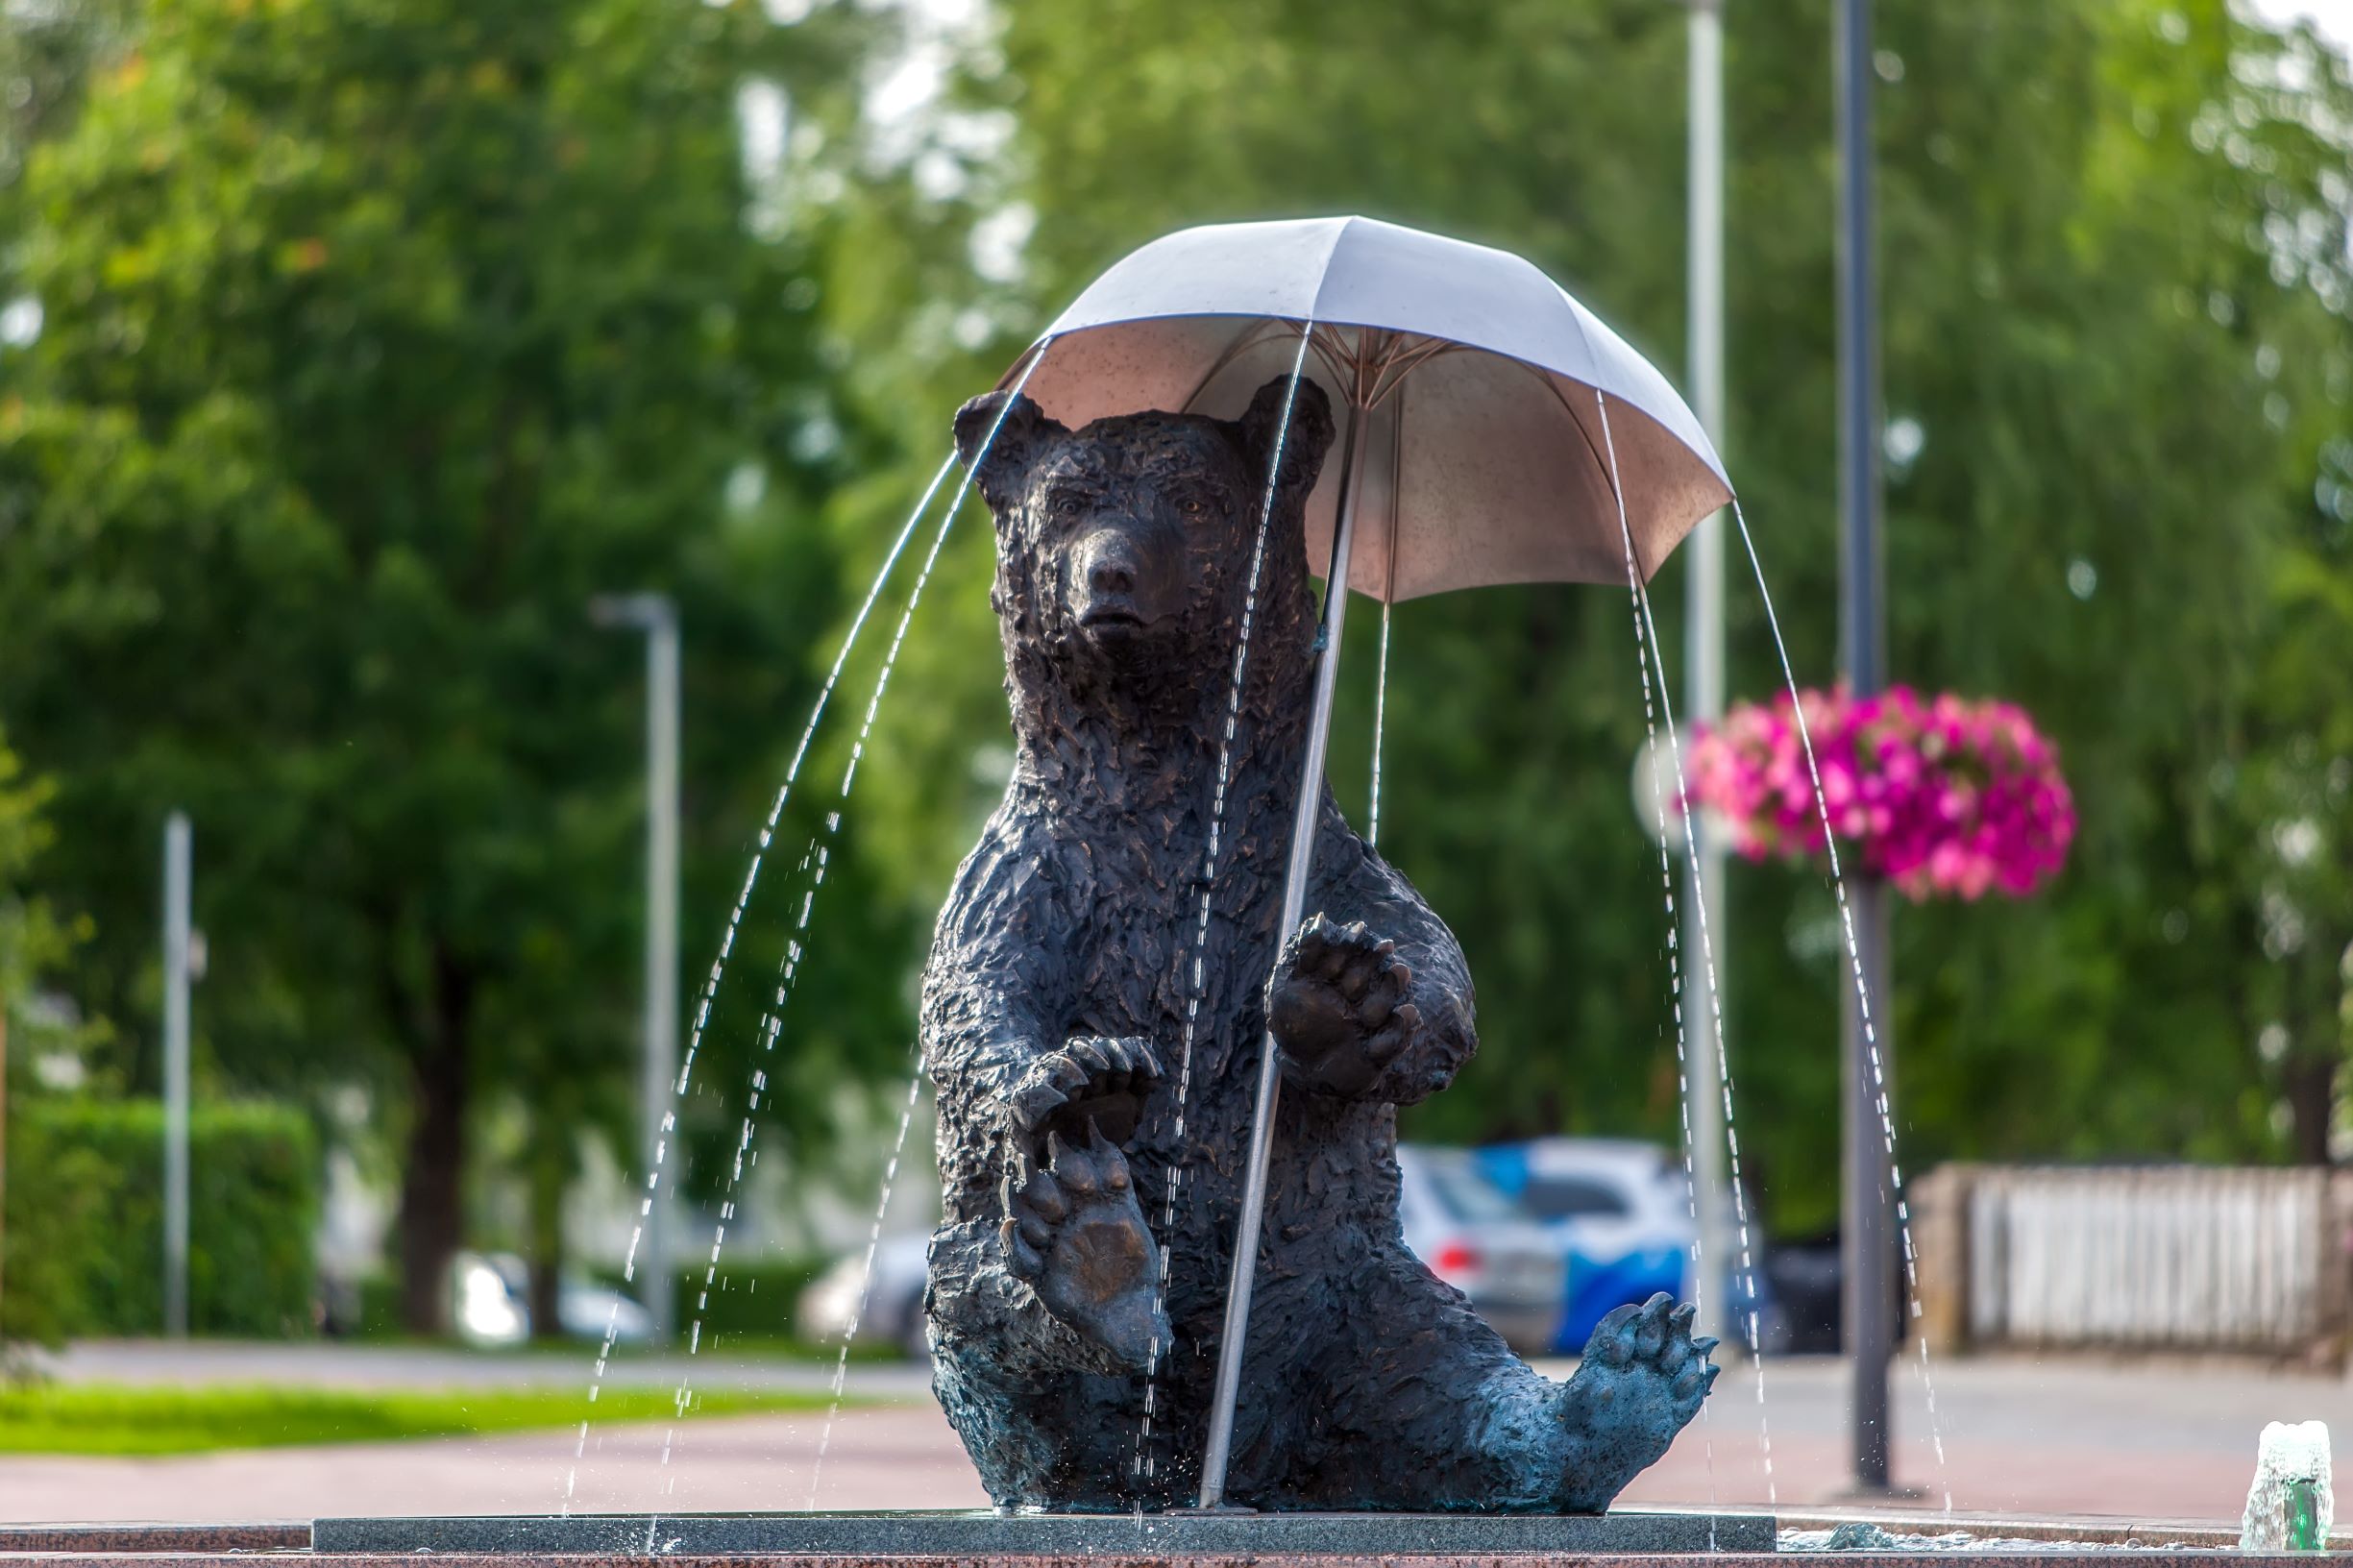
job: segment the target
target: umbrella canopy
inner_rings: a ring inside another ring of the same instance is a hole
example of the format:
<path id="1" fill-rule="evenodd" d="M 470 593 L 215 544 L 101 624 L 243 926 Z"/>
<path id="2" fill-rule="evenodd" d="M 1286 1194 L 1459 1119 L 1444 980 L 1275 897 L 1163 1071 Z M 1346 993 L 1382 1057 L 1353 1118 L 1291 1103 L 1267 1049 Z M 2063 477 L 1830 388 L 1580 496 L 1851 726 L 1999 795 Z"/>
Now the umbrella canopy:
<path id="1" fill-rule="evenodd" d="M 1730 484 L 1698 419 L 1654 366 L 1534 265 L 1514 255 L 1360 216 L 1209 226 L 1182 231 L 1143 246 L 1100 276 L 1005 376 L 1010 386 L 1051 342 L 1024 388 L 1050 415 L 1069 426 L 1147 407 L 1235 416 L 1262 382 L 1291 371 L 1302 323 L 1315 324 L 1308 369 L 1340 407 L 1360 410 L 1366 456 L 1346 581 L 1385 603 L 1463 587 L 1527 581 L 1625 582 L 1627 561 L 1595 391 L 1605 394 L 1637 564 L 1646 580 L 1694 524 L 1730 501 Z M 1327 560 L 1342 477 L 1336 463 L 1322 475 L 1306 513 L 1310 561 Z"/>

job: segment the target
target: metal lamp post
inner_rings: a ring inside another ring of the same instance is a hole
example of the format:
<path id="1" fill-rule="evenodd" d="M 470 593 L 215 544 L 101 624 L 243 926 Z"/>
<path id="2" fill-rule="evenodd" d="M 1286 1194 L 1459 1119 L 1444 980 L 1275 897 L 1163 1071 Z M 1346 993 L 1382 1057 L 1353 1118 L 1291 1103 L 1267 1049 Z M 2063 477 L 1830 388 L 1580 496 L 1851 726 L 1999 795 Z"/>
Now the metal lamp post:
<path id="1" fill-rule="evenodd" d="M 189 1044 L 191 938 L 192 829 L 186 814 L 176 810 L 167 817 L 164 839 L 163 953 L 164 1248 L 163 1268 L 164 1325 L 167 1335 L 183 1338 L 188 1332 L 190 1049 Z"/>
<path id="2" fill-rule="evenodd" d="M 643 1148 L 650 1173 L 660 1144 L 676 1072 L 679 803 L 680 645 L 675 606 L 666 595 L 646 593 L 597 596 L 590 603 L 591 620 L 601 627 L 639 629 L 647 635 L 647 763 L 649 809 L 642 1081 Z M 674 1310 L 663 1193 L 652 1192 L 645 1223 L 643 1303 L 651 1318 L 653 1341 L 666 1344 L 673 1337 Z"/>
<path id="3" fill-rule="evenodd" d="M 1838 275 L 1840 461 L 1842 481 L 1842 562 L 1840 600 L 1842 660 L 1851 690 L 1858 698 L 1878 693 L 1885 681 L 1880 502 L 1880 402 L 1877 303 L 1874 243 L 1870 0 L 1837 0 L 1835 77 L 1840 161 Z M 1882 1137 L 1879 1085 L 1892 1059 L 1888 907 L 1884 883 L 1860 873 L 1848 882 L 1862 987 L 1844 993 L 1845 1210 L 1843 1231 L 1845 1339 L 1851 1365 L 1851 1409 L 1855 1487 L 1883 1492 L 1890 1484 L 1888 1371 L 1894 1346 L 1890 1160 Z"/>

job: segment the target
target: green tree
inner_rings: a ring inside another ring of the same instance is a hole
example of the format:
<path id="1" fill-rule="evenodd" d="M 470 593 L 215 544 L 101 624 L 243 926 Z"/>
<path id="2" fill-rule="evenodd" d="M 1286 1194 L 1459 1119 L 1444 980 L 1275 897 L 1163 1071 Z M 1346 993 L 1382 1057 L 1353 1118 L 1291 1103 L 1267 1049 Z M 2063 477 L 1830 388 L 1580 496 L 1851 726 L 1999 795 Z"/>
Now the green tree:
<path id="1" fill-rule="evenodd" d="M 78 1032 L 42 1005 L 38 986 L 64 962 L 82 932 L 58 918 L 31 879 L 36 863 L 55 839 L 44 811 L 54 787 L 50 780 L 27 777 L 22 764 L 0 731 L 0 1212 L 4 1212 L 9 1173 L 8 1132 L 12 1103 L 21 1106 L 25 1091 L 35 1086 L 34 1058 L 44 1050 L 82 1044 Z M 47 1261 L 21 1236 L 0 1224 L 0 1355 L 11 1338 L 54 1339 L 61 1325 L 41 1310 L 50 1297 Z"/>
<path id="2" fill-rule="evenodd" d="M 55 840 L 44 811 L 55 788 L 52 780 L 27 777 L 22 763 L 0 731 L 0 1045 L 5 1043 L 10 1023 L 22 1017 L 37 980 L 63 960 L 76 934 L 58 919 L 46 899 L 37 895 L 31 876 L 35 862 Z"/>
<path id="3" fill-rule="evenodd" d="M 837 615 L 834 551 L 807 521 L 846 459 L 814 412 L 825 375 L 806 321 L 807 237 L 776 231 L 740 122 L 795 89 L 816 124 L 871 22 L 847 14 L 785 31 L 751 5 L 678 0 L 154 0 L 95 52 L 80 109 L 0 185 L 12 276 L 43 311 L 37 339 L 0 354 L 0 705 L 58 781 L 57 895 L 102 933 L 74 979 L 88 1002 L 127 1018 L 151 1015 L 152 845 L 164 808 L 184 805 L 197 821 L 198 910 L 214 960 L 200 1008 L 200 1066 L 226 1087 L 373 1087 L 405 1126 L 399 1227 L 407 1321 L 434 1325 L 447 1259 L 461 1237 L 472 1130 L 493 1098 L 519 1105 L 529 1128 L 527 1166 L 561 1182 L 588 1121 L 632 1150 L 642 700 L 637 646 L 590 627 L 585 605 L 599 590 L 661 588 L 679 601 L 687 640 L 688 947 L 710 951 L 774 779 L 784 728 L 810 698 L 807 640 Z M 688 1105 L 690 1139 L 732 1139 L 748 1021 L 731 1012 L 715 1022 L 706 1075 L 726 1092 Z M 847 1027 L 797 1041 L 811 1079 L 895 1043 Z M 776 950 L 777 906 L 753 910 L 745 945 Z M 772 1100 L 788 1125 L 821 1125 L 821 1100 Z M 153 1072 L 142 1041 L 126 1041 L 135 1077 Z M 875 989 L 853 966 L 819 983 Z"/>

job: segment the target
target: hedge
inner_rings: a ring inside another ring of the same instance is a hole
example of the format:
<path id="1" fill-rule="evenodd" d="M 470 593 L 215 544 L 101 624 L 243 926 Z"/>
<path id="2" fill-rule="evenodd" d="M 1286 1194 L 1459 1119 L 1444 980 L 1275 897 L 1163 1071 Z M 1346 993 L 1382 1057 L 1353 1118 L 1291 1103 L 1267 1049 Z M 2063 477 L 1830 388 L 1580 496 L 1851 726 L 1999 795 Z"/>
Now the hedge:
<path id="1" fill-rule="evenodd" d="M 155 1334 L 162 1329 L 162 1108 L 152 1101 L 31 1100 L 10 1107 L 5 1285 L 0 1287 L 0 1336 L 53 1343 L 67 1336 Z M 263 1102 L 232 1102 L 194 1107 L 189 1129 L 190 1210 L 189 1309 L 191 1332 L 207 1335 L 278 1337 L 308 1334 L 312 1325 L 320 1167 L 316 1133 L 307 1117 L 293 1108 Z"/>
<path id="2" fill-rule="evenodd" d="M 796 1317 L 799 1295 L 833 1261 L 825 1256 L 735 1263 L 722 1260 L 718 1280 L 710 1289 L 707 1306 L 702 1306 L 704 1269 L 697 1267 L 680 1268 L 677 1274 L 674 1321 L 681 1337 L 699 1316 L 706 1345 L 716 1335 L 785 1340 L 797 1334 Z"/>

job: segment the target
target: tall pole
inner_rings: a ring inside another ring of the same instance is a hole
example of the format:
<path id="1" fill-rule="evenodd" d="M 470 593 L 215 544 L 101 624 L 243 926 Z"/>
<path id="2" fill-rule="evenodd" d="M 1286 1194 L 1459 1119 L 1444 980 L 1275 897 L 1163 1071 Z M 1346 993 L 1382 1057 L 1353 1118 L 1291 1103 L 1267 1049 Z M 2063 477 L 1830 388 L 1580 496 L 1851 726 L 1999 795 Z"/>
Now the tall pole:
<path id="1" fill-rule="evenodd" d="M 1352 402 L 1347 414 L 1333 552 L 1328 572 L 1310 726 L 1295 806 L 1279 935 L 1286 943 L 1303 921 L 1316 828 L 1324 793 L 1327 743 L 1346 611 L 1355 517 L 1368 442 L 1362 439 L 1370 413 L 1360 403 Z M 1198 1505 L 1204 1510 L 1222 1508 L 1243 1361 L 1281 1080 L 1278 1043 L 1270 1028 L 1262 1037 L 1255 1115 L 1219 1349 Z"/>
<path id="2" fill-rule="evenodd" d="M 188 1333 L 189 1171 L 189 1012 L 192 834 L 187 815 L 176 810 L 167 818 L 164 846 L 163 970 L 164 1229 L 164 1332 L 177 1338 Z"/>
<path id="3" fill-rule="evenodd" d="M 648 636 L 649 727 L 648 742 L 649 807 L 645 1006 L 647 1118 L 652 1139 L 660 1139 L 677 1068 L 677 953 L 678 947 L 680 645 L 676 617 L 665 599 Z M 653 1334 L 657 1343 L 668 1343 L 674 1335 L 674 1295 L 665 1204 L 657 1200 L 649 1218 L 648 1254 Z"/>
<path id="4" fill-rule="evenodd" d="M 1837 0 L 1835 74 L 1840 164 L 1838 275 L 1840 457 L 1842 479 L 1841 645 L 1847 681 L 1856 698 L 1875 695 L 1886 682 L 1880 507 L 1880 398 L 1873 190 L 1870 0 Z M 1884 1141 L 1879 1088 L 1893 1054 L 1889 1019 L 1889 919 L 1885 886 L 1875 877 L 1859 873 L 1848 884 L 1862 980 L 1860 994 L 1843 992 L 1845 1133 L 1844 1314 L 1851 1375 L 1851 1410 L 1855 1486 L 1860 1490 L 1884 1491 L 1890 1482 L 1888 1369 L 1894 1347 L 1890 1160 Z"/>
<path id="5" fill-rule="evenodd" d="M 667 1126 L 677 1069 L 677 992 L 679 823 L 680 639 L 674 604 L 663 594 L 599 595 L 590 605 L 592 621 L 602 626 L 640 629 L 647 634 L 647 731 L 648 829 L 642 1081 L 642 1145 L 650 1173 L 671 1129 Z M 668 1234 L 668 1193 L 650 1192 L 642 1243 L 642 1304 L 650 1314 L 654 1343 L 669 1343 L 674 1332 L 674 1289 Z"/>
<path id="6" fill-rule="evenodd" d="M 1691 1291 L 1706 1332 L 1735 1345 L 1743 1342 L 1726 1287 L 1736 1279 L 1727 1165 L 1726 1112 L 1704 967 L 1712 959 L 1717 1006 L 1729 974 L 1725 846 L 1701 815 L 1691 820 L 1694 853 L 1686 872 L 1679 966 L 1685 1017 L 1699 1024 L 1698 1048 L 1686 1053 L 1685 1070 L 1698 1273 Z M 1725 406 L 1724 241 L 1724 123 L 1721 0 L 1688 0 L 1687 284 L 1691 382 L 1703 429 L 1722 448 Z M 1698 724 L 1720 722 L 1725 704 L 1724 542 L 1721 513 L 1702 520 L 1687 543 L 1686 713 Z M 1703 908 L 1716 913 L 1704 939 L 1700 925 Z"/>

